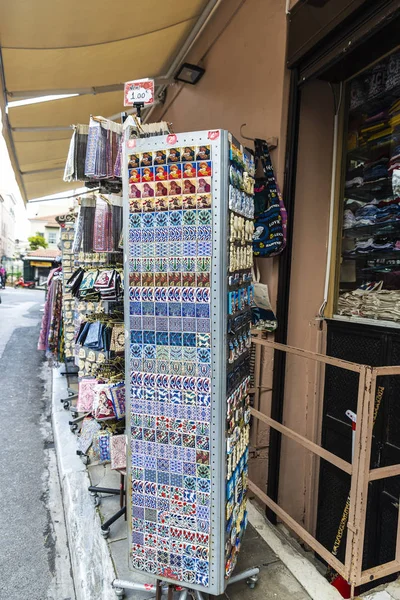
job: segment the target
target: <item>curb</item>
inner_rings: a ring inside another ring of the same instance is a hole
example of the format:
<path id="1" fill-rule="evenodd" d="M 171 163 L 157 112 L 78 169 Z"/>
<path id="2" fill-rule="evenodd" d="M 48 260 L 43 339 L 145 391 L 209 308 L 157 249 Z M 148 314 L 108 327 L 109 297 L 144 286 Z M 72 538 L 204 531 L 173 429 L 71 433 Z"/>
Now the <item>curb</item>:
<path id="1" fill-rule="evenodd" d="M 109 600 L 116 595 L 110 583 L 115 579 L 116 575 L 107 542 L 100 534 L 100 516 L 89 496 L 88 489 L 90 482 L 88 472 L 82 462 L 76 454 L 76 438 L 71 433 L 69 427 L 70 413 L 64 409 L 60 399 L 67 396 L 66 379 L 61 375 L 59 369 L 53 369 L 52 401 L 52 420 L 60 483 L 61 487 L 73 576 L 77 600 Z"/>

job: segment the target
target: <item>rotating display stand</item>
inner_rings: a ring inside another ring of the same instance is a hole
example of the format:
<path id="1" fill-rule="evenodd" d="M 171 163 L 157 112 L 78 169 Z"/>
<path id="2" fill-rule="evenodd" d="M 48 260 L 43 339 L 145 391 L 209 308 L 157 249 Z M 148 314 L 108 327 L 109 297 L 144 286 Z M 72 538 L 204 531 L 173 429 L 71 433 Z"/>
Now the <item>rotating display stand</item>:
<path id="1" fill-rule="evenodd" d="M 252 185 L 254 170 L 252 159 L 226 131 L 218 130 L 126 140 L 124 151 L 124 210 L 126 362 L 128 454 L 127 497 L 130 566 L 168 584 L 175 584 L 191 590 L 217 595 L 223 593 L 235 565 L 247 521 L 246 498 L 249 417 L 248 404 L 252 246 Z M 138 584 L 116 580 L 113 584 L 118 593 L 124 588 L 137 589 Z M 235 581 L 249 577 L 254 585 L 258 568 L 233 577 Z"/>

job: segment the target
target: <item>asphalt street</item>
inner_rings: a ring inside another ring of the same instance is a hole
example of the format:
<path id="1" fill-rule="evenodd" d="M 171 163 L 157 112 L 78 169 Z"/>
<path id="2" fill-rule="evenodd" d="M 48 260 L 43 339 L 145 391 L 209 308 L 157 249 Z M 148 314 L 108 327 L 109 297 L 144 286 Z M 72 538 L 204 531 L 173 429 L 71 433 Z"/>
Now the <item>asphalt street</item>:
<path id="1" fill-rule="evenodd" d="M 24 289 L 14 289 L 0 290 L 0 397 L 2 413 L 1 428 L 2 448 L 0 458 L 0 600 L 73 600 L 75 596 L 70 572 L 69 555 L 63 520 L 63 514 L 51 423 L 50 403 L 51 391 L 51 370 L 44 358 L 44 353 L 36 350 L 44 299 L 44 291 Z"/>

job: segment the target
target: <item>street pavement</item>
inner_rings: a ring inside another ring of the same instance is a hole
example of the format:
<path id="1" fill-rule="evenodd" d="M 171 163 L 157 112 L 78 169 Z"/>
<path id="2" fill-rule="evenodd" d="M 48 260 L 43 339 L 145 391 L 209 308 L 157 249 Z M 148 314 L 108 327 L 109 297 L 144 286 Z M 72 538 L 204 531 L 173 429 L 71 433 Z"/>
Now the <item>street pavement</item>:
<path id="1" fill-rule="evenodd" d="M 75 596 L 71 575 L 70 564 L 51 422 L 50 404 L 51 390 L 51 370 L 44 358 L 44 353 L 36 351 L 44 298 L 44 291 L 8 288 L 0 291 L 0 376 L 1 428 L 2 448 L 0 456 L 0 600 L 74 600 Z"/>

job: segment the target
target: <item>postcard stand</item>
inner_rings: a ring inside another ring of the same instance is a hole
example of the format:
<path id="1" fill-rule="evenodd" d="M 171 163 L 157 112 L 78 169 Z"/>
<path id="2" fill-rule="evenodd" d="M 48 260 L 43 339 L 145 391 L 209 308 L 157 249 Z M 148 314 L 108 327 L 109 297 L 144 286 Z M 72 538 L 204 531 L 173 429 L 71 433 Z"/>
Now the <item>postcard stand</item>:
<path id="1" fill-rule="evenodd" d="M 257 580 L 258 568 L 231 577 L 247 522 L 246 504 L 249 419 L 248 406 L 252 246 L 252 216 L 246 203 L 252 197 L 245 193 L 244 178 L 254 173 L 254 163 L 227 131 L 218 130 L 126 140 L 124 151 L 124 238 L 127 419 L 128 448 L 127 501 L 129 560 L 131 568 L 161 582 L 169 596 L 178 585 L 183 600 L 191 589 L 199 600 L 203 593 L 217 595 L 223 593 L 227 584 L 244 579 L 253 587 Z M 113 587 L 120 598 L 126 589 L 153 590 L 154 586 L 115 579 Z M 157 594 L 164 590 L 157 584 Z"/>

